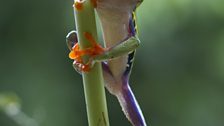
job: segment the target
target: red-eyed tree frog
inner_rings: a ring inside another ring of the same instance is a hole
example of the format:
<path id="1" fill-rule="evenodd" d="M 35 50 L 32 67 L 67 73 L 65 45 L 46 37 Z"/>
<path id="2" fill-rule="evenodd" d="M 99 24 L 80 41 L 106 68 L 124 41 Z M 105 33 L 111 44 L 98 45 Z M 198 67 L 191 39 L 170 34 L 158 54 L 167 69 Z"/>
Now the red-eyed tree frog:
<path id="1" fill-rule="evenodd" d="M 69 57 L 74 60 L 73 67 L 79 72 L 88 72 L 94 64 L 96 62 L 102 62 L 103 73 L 104 77 L 105 85 L 109 92 L 117 97 L 120 104 L 124 113 L 133 126 L 147 126 L 141 110 L 130 87 L 128 82 L 130 75 L 132 67 L 135 54 L 135 49 L 139 46 L 140 42 L 137 35 L 137 29 L 135 19 L 135 10 L 140 4 L 143 0 L 92 0 L 93 6 L 95 6 L 98 15 L 102 26 L 103 35 L 105 43 L 106 48 L 102 48 L 99 44 L 97 44 L 91 33 L 87 32 L 83 33 L 87 40 L 91 43 L 92 47 L 80 51 L 77 41 L 77 35 L 75 31 L 71 31 L 66 38 L 68 47 L 71 51 Z M 79 11 L 83 10 L 82 4 L 86 4 L 84 0 L 76 0 L 74 7 Z M 90 57 L 88 63 L 83 63 L 81 57 L 87 55 Z"/>

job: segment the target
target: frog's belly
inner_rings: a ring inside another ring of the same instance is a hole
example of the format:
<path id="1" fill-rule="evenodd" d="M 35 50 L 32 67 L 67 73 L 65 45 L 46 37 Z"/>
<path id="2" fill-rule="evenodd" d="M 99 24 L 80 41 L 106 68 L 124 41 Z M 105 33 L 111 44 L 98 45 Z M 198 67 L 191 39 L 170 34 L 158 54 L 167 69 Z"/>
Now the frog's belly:
<path id="1" fill-rule="evenodd" d="M 121 56 L 108 61 L 107 63 L 109 68 L 110 68 L 110 70 L 115 80 L 120 81 L 121 81 L 123 75 L 126 69 L 127 63 L 127 61 L 128 59 L 126 54 L 125 56 Z"/>

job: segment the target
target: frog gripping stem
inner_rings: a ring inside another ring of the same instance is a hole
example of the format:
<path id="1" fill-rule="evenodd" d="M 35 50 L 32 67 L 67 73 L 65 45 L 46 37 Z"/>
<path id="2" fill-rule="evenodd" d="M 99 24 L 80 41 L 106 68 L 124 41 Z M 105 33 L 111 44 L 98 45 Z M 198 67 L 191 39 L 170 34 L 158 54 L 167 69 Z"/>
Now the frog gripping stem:
<path id="1" fill-rule="evenodd" d="M 139 40 L 137 34 L 137 30 L 134 12 L 135 14 L 136 9 L 143 0 L 122 0 L 124 1 L 116 0 L 75 0 L 74 8 L 76 19 L 77 28 L 78 32 L 79 44 L 75 41 L 72 45 L 71 51 L 69 55 L 70 59 L 74 59 L 73 66 L 80 74 L 82 72 L 84 83 L 84 88 L 91 92 L 87 92 L 88 97 L 93 97 L 97 100 L 96 94 L 100 91 L 95 91 L 92 94 L 92 89 L 99 89 L 95 85 L 103 81 L 97 81 L 97 83 L 89 84 L 96 80 L 95 76 L 100 77 L 102 76 L 99 68 L 97 72 L 94 70 L 102 66 L 103 70 L 103 75 L 105 86 L 111 94 L 116 96 L 120 104 L 125 115 L 130 122 L 134 126 L 147 126 L 141 110 L 133 93 L 130 87 L 128 82 L 132 67 L 132 63 L 134 59 L 135 51 L 139 44 Z M 89 22 L 90 17 L 95 14 L 93 10 L 91 13 L 87 13 L 86 9 L 93 9 L 95 8 L 101 22 L 102 29 L 104 38 L 104 43 L 106 48 L 101 47 L 97 42 L 95 21 Z M 87 100 L 87 114 L 90 108 Z M 88 115 L 95 115 L 96 115 L 95 112 Z M 94 121 L 90 118 L 88 118 L 90 122 Z M 90 27 L 92 23 L 95 26 Z M 98 107 L 99 110 L 103 107 Z M 80 27 L 81 24 L 84 27 Z M 96 126 L 99 126 L 98 122 Z M 107 124 L 102 126 L 108 126 Z M 95 107 L 97 105 L 92 105 Z M 91 109 L 92 111 L 96 109 Z M 104 116 L 102 116 L 104 121 Z M 88 84 L 85 84 L 86 81 Z M 95 118 L 94 116 L 90 117 Z M 92 6 L 85 6 L 90 5 Z M 88 76 L 91 75 L 92 77 Z"/>

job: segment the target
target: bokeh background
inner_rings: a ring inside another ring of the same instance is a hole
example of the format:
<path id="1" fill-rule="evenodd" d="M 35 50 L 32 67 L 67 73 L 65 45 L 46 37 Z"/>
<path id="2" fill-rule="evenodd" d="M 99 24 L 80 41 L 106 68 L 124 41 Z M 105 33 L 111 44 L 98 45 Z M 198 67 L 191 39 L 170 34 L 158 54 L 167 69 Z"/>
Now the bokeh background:
<path id="1" fill-rule="evenodd" d="M 130 81 L 131 85 L 145 116 L 147 123 L 151 126 L 224 126 L 224 0 L 145 0 L 138 10 L 138 20 L 139 36 L 142 42 L 138 52 Z M 15 92 L 21 100 L 22 106 L 22 111 L 40 122 L 41 126 L 87 126 L 87 121 L 85 103 L 81 76 L 75 72 L 72 66 L 72 62 L 68 57 L 69 50 L 67 48 L 65 42 L 65 36 L 69 31 L 74 29 L 75 24 L 73 15 L 72 0 L 41 0 L 37 1 L 25 0 L 0 0 L 0 93 L 9 92 Z M 111 126 L 128 126 L 130 125 L 123 114 L 117 100 L 107 92 L 108 107 Z M 15 122 L 2 111 L 0 111 L 0 126 L 18 126 Z"/>

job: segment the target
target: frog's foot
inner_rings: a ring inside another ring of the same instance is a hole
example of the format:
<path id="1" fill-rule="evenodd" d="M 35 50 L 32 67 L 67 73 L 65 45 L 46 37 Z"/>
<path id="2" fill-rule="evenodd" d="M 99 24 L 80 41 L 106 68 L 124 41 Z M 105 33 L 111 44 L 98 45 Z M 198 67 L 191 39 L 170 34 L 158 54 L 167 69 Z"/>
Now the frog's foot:
<path id="1" fill-rule="evenodd" d="M 83 72 L 89 72 L 92 66 L 92 62 L 90 60 L 88 63 L 84 64 L 82 61 L 74 60 L 73 65 L 74 68 L 77 72 L 81 74 Z"/>
<path id="2" fill-rule="evenodd" d="M 72 49 L 72 50 L 69 55 L 69 58 L 74 60 L 74 61 L 73 65 L 75 69 L 79 72 L 88 72 L 90 70 L 94 63 L 93 61 L 94 57 L 101 54 L 105 52 L 106 49 L 105 49 L 99 45 L 93 37 L 89 32 L 85 32 L 84 35 L 86 39 L 90 42 L 91 46 L 92 47 L 90 47 L 82 50 L 81 51 L 79 46 L 77 42 Z M 85 64 L 84 61 L 83 63 L 82 56 L 86 56 L 84 55 L 88 56 L 88 62 L 87 60 Z"/>

